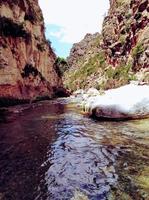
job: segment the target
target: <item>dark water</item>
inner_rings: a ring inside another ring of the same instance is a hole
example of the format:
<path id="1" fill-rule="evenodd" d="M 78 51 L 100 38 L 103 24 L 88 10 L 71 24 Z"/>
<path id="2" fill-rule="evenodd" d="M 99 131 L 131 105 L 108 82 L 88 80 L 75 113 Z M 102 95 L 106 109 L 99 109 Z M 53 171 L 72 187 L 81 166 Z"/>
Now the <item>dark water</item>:
<path id="1" fill-rule="evenodd" d="M 67 102 L 67 99 L 38 103 L 34 108 L 24 111 L 20 114 L 11 114 L 6 117 L 3 123 L 0 124 L 0 200 L 70 200 L 78 191 L 85 195 L 84 199 L 99 200 L 109 199 L 126 200 L 132 199 L 136 200 L 143 199 L 148 199 L 149 195 L 149 186 L 147 185 L 149 178 L 147 178 L 149 171 L 149 161 L 148 157 L 149 143 L 149 120 L 122 122 L 97 122 L 82 115 L 77 109 Z M 84 198 L 78 198 L 80 200 Z"/>

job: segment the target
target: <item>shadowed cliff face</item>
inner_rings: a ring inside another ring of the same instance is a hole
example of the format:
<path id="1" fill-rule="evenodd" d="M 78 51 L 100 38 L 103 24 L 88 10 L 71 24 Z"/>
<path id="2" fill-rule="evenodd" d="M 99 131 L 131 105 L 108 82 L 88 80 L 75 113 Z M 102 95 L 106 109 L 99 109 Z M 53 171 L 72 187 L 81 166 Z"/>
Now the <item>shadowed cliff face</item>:
<path id="1" fill-rule="evenodd" d="M 70 66 L 70 70 L 66 73 L 65 78 L 65 84 L 69 86 L 73 90 L 80 88 L 87 88 L 92 86 L 98 89 L 107 89 L 120 86 L 128 83 L 129 81 L 134 80 L 149 82 L 149 4 L 148 0 L 110 0 L 110 8 L 108 14 L 105 18 L 103 24 L 102 32 L 100 38 L 97 35 L 97 43 L 92 43 L 95 39 L 94 37 L 88 42 L 85 37 L 80 43 L 74 45 L 72 49 L 69 57 L 68 62 Z M 84 79 L 82 74 L 86 74 Z M 98 49 L 95 51 L 93 50 Z"/>
<path id="2" fill-rule="evenodd" d="M 45 96 L 52 97 L 57 91 L 59 87 L 62 87 L 62 83 L 61 79 L 58 75 L 54 67 L 56 56 L 51 47 L 49 41 L 46 41 L 44 31 L 44 23 L 42 13 L 39 7 L 37 0 L 11 0 L 3 1 L 5 0 L 0 0 L 0 97 L 3 98 L 28 99 L 34 99 L 37 97 Z"/>

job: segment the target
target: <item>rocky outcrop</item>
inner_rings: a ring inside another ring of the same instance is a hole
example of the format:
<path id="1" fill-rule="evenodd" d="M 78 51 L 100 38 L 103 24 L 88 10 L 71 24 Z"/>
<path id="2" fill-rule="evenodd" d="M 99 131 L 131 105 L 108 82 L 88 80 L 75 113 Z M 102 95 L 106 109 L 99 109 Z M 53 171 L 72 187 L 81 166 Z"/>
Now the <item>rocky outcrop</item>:
<path id="1" fill-rule="evenodd" d="M 76 48 L 72 48 L 68 61 L 71 61 L 70 64 L 72 67 L 73 72 L 71 76 L 69 76 L 69 70 L 66 75 L 65 82 L 66 85 L 70 85 L 71 90 L 82 88 L 96 87 L 98 89 L 106 89 L 118 87 L 128 83 L 132 80 L 136 80 L 143 81 L 149 83 L 149 5 L 148 0 L 110 0 L 110 8 L 108 14 L 105 18 L 103 24 L 102 32 L 99 40 L 95 46 L 91 41 L 89 42 L 93 44 L 93 46 L 91 46 L 86 42 L 87 47 L 91 53 L 90 55 L 84 51 L 81 51 L 81 56 L 75 53 L 74 51 Z M 85 58 L 87 54 L 87 60 L 82 59 L 81 66 L 78 61 L 81 57 Z M 85 72 L 88 75 L 85 75 L 85 79 L 82 79 L 81 72 Z M 80 43 L 74 45 L 76 47 L 80 46 Z M 97 49 L 94 53 L 92 53 L 92 49 Z M 85 38 L 81 43 L 81 44 L 85 42 Z"/>
<path id="2" fill-rule="evenodd" d="M 67 59 L 68 64 L 69 66 L 69 70 L 65 72 L 64 80 L 65 86 L 71 89 L 71 90 L 75 90 L 80 88 L 96 86 L 96 82 L 94 74 L 95 73 L 99 75 L 98 71 L 97 71 L 95 66 L 98 66 L 100 58 L 102 59 L 102 52 L 101 54 L 102 49 L 100 47 L 101 36 L 98 32 L 94 34 L 86 34 L 86 35 L 83 40 L 78 43 L 74 44 L 70 52 L 70 56 Z"/>
<path id="3" fill-rule="evenodd" d="M 103 49 L 105 49 L 107 64 L 112 66 L 117 67 L 121 65 L 130 65 L 131 69 L 135 72 L 139 71 L 146 68 L 148 72 L 149 62 L 149 54 L 148 56 L 149 48 L 149 5 L 148 0 L 128 0 L 124 1 L 120 0 L 110 0 L 110 4 L 111 4 L 108 16 L 105 19 L 103 25 L 103 29 L 102 33 L 103 37 Z"/>
<path id="4" fill-rule="evenodd" d="M 87 62 L 91 55 L 96 54 L 99 52 L 99 45 L 100 37 L 101 37 L 99 33 L 91 34 L 90 35 L 89 33 L 85 35 L 84 39 L 79 42 L 80 43 L 75 43 L 72 48 L 70 52 L 70 54 L 68 58 L 67 59 L 68 65 L 71 66 L 71 69 L 79 68 L 81 63 Z"/>
<path id="5" fill-rule="evenodd" d="M 39 7 L 37 0 L 11 0 L 3 1 L 5 0 L 0 0 L 0 99 L 17 99 L 21 100 L 25 99 L 27 100 L 34 99 L 45 96 L 51 97 L 55 95 L 59 90 L 62 86 L 62 82 L 58 74 L 54 65 L 56 56 L 51 47 L 50 42 L 46 40 L 44 32 L 45 31 L 42 13 Z"/>

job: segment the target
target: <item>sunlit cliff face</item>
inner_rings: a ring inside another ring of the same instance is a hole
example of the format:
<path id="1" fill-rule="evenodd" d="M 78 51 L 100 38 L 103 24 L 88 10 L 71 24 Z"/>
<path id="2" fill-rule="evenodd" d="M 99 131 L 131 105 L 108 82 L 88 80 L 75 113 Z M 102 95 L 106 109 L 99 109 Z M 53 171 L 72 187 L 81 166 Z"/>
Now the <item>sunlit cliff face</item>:
<path id="1" fill-rule="evenodd" d="M 45 39 L 43 17 L 40 9 L 38 3 L 31 0 L 26 2 L 27 1 L 16 1 L 18 2 L 8 0 L 10 1 L 4 2 L 6 1 L 1 2 L 0 11 L 0 25 L 1 29 L 0 34 L 1 52 L 0 57 L 0 97 L 4 98 L 29 99 L 35 99 L 36 97 L 47 96 L 51 97 L 54 93 L 53 88 L 56 88 L 62 85 L 62 83 L 55 70 L 53 66 L 54 65 L 56 56 L 51 47 L 49 42 Z"/>

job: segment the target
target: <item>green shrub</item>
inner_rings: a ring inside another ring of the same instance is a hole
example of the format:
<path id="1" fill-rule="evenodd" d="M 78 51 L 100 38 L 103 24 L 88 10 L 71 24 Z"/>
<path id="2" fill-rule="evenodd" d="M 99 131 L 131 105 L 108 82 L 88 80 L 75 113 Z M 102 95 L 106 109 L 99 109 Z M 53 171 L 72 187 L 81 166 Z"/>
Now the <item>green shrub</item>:
<path id="1" fill-rule="evenodd" d="M 143 53 L 144 49 L 143 44 L 142 43 L 138 43 L 134 48 L 132 53 L 133 57 L 137 57 L 141 55 Z"/>
<path id="2" fill-rule="evenodd" d="M 88 62 L 81 66 L 80 64 L 80 68 L 74 71 L 72 71 L 68 74 L 67 75 L 68 77 L 66 82 L 65 82 L 67 87 L 71 89 L 73 91 L 79 88 L 86 88 L 88 84 L 88 79 L 92 74 L 93 76 L 99 72 L 97 71 L 103 71 L 105 66 L 105 57 L 104 52 L 101 52 L 89 58 Z"/>
<path id="3" fill-rule="evenodd" d="M 103 89 L 105 89 L 103 90 L 108 89 L 118 87 L 122 85 L 128 84 L 131 80 L 136 80 L 136 76 L 131 72 L 131 67 L 133 67 L 129 64 L 125 66 L 123 65 L 115 68 L 109 67 L 105 72 L 106 80 L 102 82 L 102 84 L 97 87 Z"/>
<path id="4" fill-rule="evenodd" d="M 127 20 L 131 18 L 132 16 L 132 14 L 130 13 L 126 13 L 125 17 L 126 17 Z"/>
<path id="5" fill-rule="evenodd" d="M 119 41 L 120 41 L 122 45 L 124 45 L 126 41 L 126 35 L 120 35 Z"/>
<path id="6" fill-rule="evenodd" d="M 63 76 L 65 71 L 68 70 L 68 65 L 67 61 L 63 58 L 59 57 L 58 56 L 55 62 L 55 66 L 54 64 L 55 68 L 55 69 L 59 77 L 62 77 Z"/>

